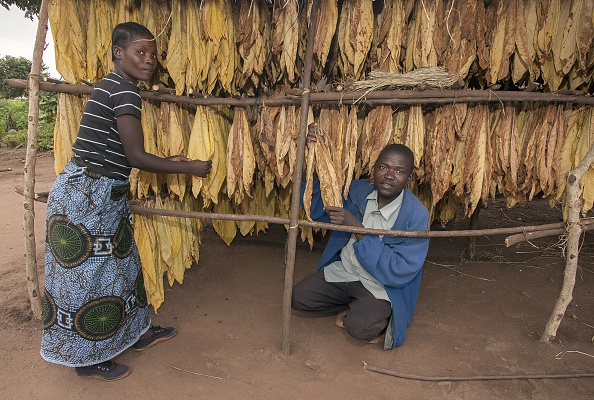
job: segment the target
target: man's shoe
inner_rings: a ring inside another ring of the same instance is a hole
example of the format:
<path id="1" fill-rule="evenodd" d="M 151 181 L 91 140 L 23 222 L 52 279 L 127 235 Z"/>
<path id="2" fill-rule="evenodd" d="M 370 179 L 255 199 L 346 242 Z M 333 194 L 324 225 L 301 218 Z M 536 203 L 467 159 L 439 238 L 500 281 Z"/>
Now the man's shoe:
<path id="1" fill-rule="evenodd" d="M 131 371 L 128 366 L 120 364 L 110 360 L 101 363 L 83 367 L 76 367 L 75 369 L 77 376 L 84 377 L 106 381 L 113 381 L 121 379 L 129 375 Z"/>
<path id="2" fill-rule="evenodd" d="M 143 339 L 138 340 L 133 346 L 133 350 L 138 351 L 143 351 L 155 345 L 160 342 L 168 340 L 175 336 L 177 334 L 177 330 L 173 327 L 169 327 L 163 328 L 159 326 L 151 326 L 148 332 L 153 333 L 149 338 Z"/>

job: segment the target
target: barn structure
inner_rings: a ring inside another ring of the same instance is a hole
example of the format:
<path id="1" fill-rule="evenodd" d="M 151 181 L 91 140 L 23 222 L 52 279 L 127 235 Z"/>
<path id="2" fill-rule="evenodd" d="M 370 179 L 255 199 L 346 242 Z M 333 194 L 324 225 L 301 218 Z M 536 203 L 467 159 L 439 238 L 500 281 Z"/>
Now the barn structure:
<path id="1" fill-rule="evenodd" d="M 564 206 L 566 223 L 491 231 L 387 232 L 381 234 L 408 236 L 470 236 L 510 233 L 509 243 L 545 235 L 568 235 L 565 283 L 542 339 L 551 340 L 571 299 L 581 233 L 592 226 L 587 214 L 594 204 L 594 120 L 592 92 L 594 88 L 594 5 L 588 1 L 532 0 L 408 0 L 386 1 L 358 0 L 108 0 L 43 0 L 33 66 L 29 81 L 11 83 L 29 87 L 30 116 L 24 192 L 28 279 L 33 311 L 40 318 L 42 301 L 36 275 L 35 240 L 33 231 L 36 119 L 38 90 L 59 92 L 58 113 L 54 138 L 55 170 L 59 173 L 69 158 L 85 102 L 93 86 L 112 69 L 110 35 L 116 23 L 135 20 L 154 32 L 160 53 L 158 71 L 150 82 L 142 82 L 143 114 L 142 120 L 146 150 L 163 157 L 183 153 L 192 158 L 213 159 L 213 171 L 207 179 L 179 175 L 169 176 L 133 171 L 129 196 L 135 222 L 134 233 L 140 249 L 148 301 L 157 310 L 165 299 L 164 286 L 183 282 L 184 270 L 199 262 L 201 222 L 210 219 L 218 235 L 232 248 L 235 235 L 256 235 L 272 224 L 284 224 L 288 231 L 283 318 L 283 351 L 289 353 L 290 303 L 296 240 L 314 242 L 313 232 L 330 229 L 375 234 L 380 232 L 312 222 L 300 209 L 299 188 L 303 175 L 315 171 L 331 190 L 322 194 L 328 203 L 355 179 L 369 174 L 380 150 L 389 142 L 404 143 L 414 151 L 416 179 L 410 186 L 430 211 L 433 221 L 445 224 L 460 214 L 474 215 L 495 196 L 505 196 L 509 207 L 542 196 Z M 55 42 L 57 68 L 65 81 L 53 82 L 38 79 L 48 16 Z M 307 123 L 317 121 L 326 138 L 318 147 L 305 149 Z"/>

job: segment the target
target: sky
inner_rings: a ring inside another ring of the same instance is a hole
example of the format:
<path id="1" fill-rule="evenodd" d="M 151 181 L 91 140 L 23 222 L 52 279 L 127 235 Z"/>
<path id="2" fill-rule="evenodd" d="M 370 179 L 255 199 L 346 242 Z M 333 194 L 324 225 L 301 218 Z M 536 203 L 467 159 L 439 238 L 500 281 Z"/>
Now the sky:
<path id="1" fill-rule="evenodd" d="M 33 60 L 33 53 L 38 24 L 38 20 L 35 16 L 33 21 L 25 17 L 25 12 L 12 5 L 8 11 L 0 5 L 0 57 L 8 56 L 17 57 L 23 57 L 29 60 Z M 57 79 L 61 77 L 55 67 L 55 58 L 53 40 L 50 29 L 47 31 L 46 42 L 47 46 L 43 54 L 43 63 L 47 66 L 50 77 Z"/>

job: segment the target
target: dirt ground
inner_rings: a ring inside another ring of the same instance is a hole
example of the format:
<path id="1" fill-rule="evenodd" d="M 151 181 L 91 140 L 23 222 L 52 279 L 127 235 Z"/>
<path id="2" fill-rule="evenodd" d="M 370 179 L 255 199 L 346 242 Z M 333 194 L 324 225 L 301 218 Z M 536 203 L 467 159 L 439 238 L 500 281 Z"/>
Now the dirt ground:
<path id="1" fill-rule="evenodd" d="M 594 233 L 586 234 L 579 260 L 580 267 L 572 301 L 553 344 L 538 342 L 553 307 L 563 280 L 564 262 L 558 236 L 506 248 L 503 236 L 477 238 L 478 261 L 466 261 L 461 257 L 468 242 L 465 238 L 432 238 L 417 309 L 403 346 L 386 352 L 380 346 L 356 342 L 334 324 L 334 317 L 306 318 L 294 313 L 291 318 L 291 355 L 281 353 L 285 229 L 276 225 L 257 237 L 237 238 L 229 248 L 210 228 L 203 235 L 200 264 L 187 271 L 185 282 L 167 290 L 165 302 L 153 319 L 156 324 L 177 326 L 178 337 L 140 354 L 129 350 L 116 359 L 130 366 L 133 373 L 122 381 L 107 383 L 76 377 L 72 369 L 47 363 L 39 355 L 41 323 L 32 319 L 26 290 L 22 198 L 13 188 L 23 184 L 24 150 L 0 148 L 0 171 L 9 167 L 13 170 L 0 173 L 0 240 L 3 249 L 0 265 L 0 354 L 2 365 L 0 388 L 3 399 L 75 399 L 80 398 L 207 399 L 337 399 L 594 399 L 594 378 L 489 380 L 433 382 L 401 378 L 364 369 L 364 365 L 410 375 L 445 377 L 594 373 Z M 561 221 L 560 211 L 539 200 L 507 210 L 499 199 L 480 212 L 480 227 L 529 225 Z M 323 246 L 320 242 L 312 250 L 300 243 L 296 252 L 295 283 L 314 269 Z M 36 171 L 36 192 L 48 191 L 55 177 L 51 153 L 39 154 Z M 38 274 L 43 276 L 44 203 L 35 203 Z M 468 220 L 450 224 L 446 229 L 466 229 Z"/>

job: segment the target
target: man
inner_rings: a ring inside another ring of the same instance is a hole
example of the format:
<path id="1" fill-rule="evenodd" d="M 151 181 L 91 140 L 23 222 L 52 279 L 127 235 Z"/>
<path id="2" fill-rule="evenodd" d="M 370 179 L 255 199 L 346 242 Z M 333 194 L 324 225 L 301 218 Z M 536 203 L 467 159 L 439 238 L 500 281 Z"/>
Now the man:
<path id="1" fill-rule="evenodd" d="M 419 292 L 423 265 L 429 247 L 429 239 L 356 234 L 334 231 L 323 253 L 316 272 L 296 284 L 293 289 L 292 308 L 299 311 L 315 313 L 338 313 L 336 324 L 345 328 L 351 337 L 371 343 L 384 343 L 384 349 L 388 350 L 401 345 L 404 341 L 406 330 L 411 321 Z M 377 229 L 420 231 L 427 229 L 429 216 L 427 210 L 406 186 L 411 181 L 414 165 L 414 155 L 408 147 L 400 144 L 390 144 L 381 151 L 373 170 L 373 180 L 355 180 L 350 186 L 348 199 L 343 199 L 343 207 L 324 207 L 321 198 L 319 182 L 315 183 L 312 196 L 311 216 L 314 220 L 336 224 Z M 316 139 L 314 123 L 308 132 L 307 143 Z"/>

